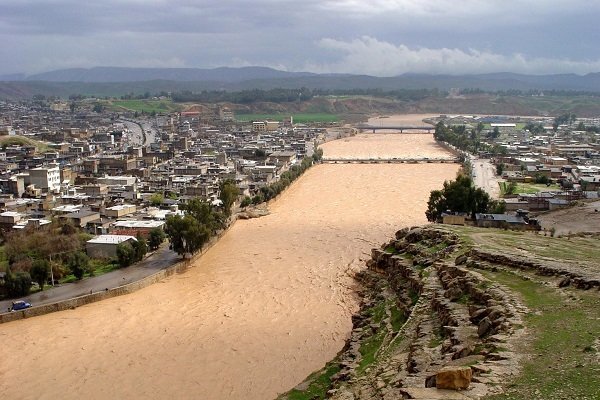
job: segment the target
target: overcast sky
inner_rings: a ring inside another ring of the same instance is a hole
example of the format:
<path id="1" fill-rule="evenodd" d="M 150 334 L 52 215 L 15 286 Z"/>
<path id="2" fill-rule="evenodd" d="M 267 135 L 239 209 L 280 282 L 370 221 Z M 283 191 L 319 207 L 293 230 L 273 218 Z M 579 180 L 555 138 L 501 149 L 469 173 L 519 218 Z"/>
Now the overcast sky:
<path id="1" fill-rule="evenodd" d="M 72 67 L 115 66 L 142 67 L 169 67 L 268 66 L 289 71 L 339 72 L 391 76 L 408 72 L 461 74 L 465 73 L 514 72 L 538 74 L 572 72 L 581 74 L 600 71 L 600 22 L 600 1 L 576 0 L 235 0 L 0 0 L 0 74 L 23 72 L 32 73 Z"/>

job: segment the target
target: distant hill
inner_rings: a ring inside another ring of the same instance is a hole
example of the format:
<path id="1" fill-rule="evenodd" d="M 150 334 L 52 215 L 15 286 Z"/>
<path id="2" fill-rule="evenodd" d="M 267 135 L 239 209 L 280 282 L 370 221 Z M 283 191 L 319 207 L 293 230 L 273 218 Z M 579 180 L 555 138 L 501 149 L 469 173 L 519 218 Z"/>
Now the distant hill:
<path id="1" fill-rule="evenodd" d="M 158 80 L 185 81 L 237 82 L 256 79 L 271 79 L 306 76 L 315 75 L 310 73 L 281 71 L 265 67 L 248 67 L 234 68 L 224 67 L 212 69 L 186 68 L 136 68 L 114 67 L 96 67 L 88 69 L 84 68 L 65 69 L 31 75 L 23 79 L 30 81 L 73 82 L 93 82 L 97 83 L 110 82 L 134 82 Z"/>
<path id="2" fill-rule="evenodd" d="M 48 96 L 67 97 L 72 94 L 82 94 L 102 97 L 109 96 L 121 96 L 128 93 L 141 94 L 146 92 L 157 93 L 161 91 L 173 92 L 184 91 L 221 90 L 234 91 L 254 89 L 299 88 L 342 90 L 353 89 L 380 89 L 384 91 L 403 89 L 431 89 L 448 90 L 452 88 L 465 89 L 480 89 L 485 91 L 532 90 L 556 90 L 600 92 L 600 73 L 592 73 L 585 75 L 568 74 L 546 75 L 529 75 L 510 73 L 501 73 L 470 75 L 445 75 L 405 74 L 394 77 L 377 77 L 365 75 L 337 74 L 319 74 L 304 72 L 287 72 L 265 67 L 221 68 L 209 69 L 187 68 L 142 68 L 97 67 L 86 69 L 65 69 L 26 76 L 19 74 L 0 76 L 0 98 L 9 99 L 25 99 L 37 94 Z"/>

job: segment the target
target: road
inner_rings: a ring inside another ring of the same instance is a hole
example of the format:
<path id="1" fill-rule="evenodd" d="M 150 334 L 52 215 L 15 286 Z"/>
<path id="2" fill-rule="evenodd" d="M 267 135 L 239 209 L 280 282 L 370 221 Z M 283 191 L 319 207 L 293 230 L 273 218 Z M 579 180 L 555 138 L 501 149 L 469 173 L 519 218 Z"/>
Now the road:
<path id="1" fill-rule="evenodd" d="M 169 249 L 168 244 L 165 242 L 156 252 L 137 264 L 123 269 L 119 269 L 99 276 L 92 277 L 73 283 L 64 284 L 53 287 L 46 287 L 45 290 L 20 299 L 25 300 L 35 306 L 52 303 L 76 297 L 94 292 L 110 289 L 134 282 L 151 275 L 158 271 L 176 263 L 180 260 L 177 254 Z M 15 299 L 0 302 L 0 312 L 7 310 Z"/>
<path id="2" fill-rule="evenodd" d="M 148 145 L 156 141 L 157 137 L 159 136 L 158 131 L 158 123 L 156 119 L 138 119 L 134 120 L 122 119 L 119 121 L 124 124 L 129 129 L 130 133 L 128 139 L 130 145 L 137 146 Z"/>
<path id="3" fill-rule="evenodd" d="M 482 188 L 494 199 L 498 199 L 500 195 L 500 190 L 499 183 L 501 180 L 496 174 L 496 169 L 489 159 L 485 159 L 471 158 L 472 168 L 472 176 L 475 186 Z"/>

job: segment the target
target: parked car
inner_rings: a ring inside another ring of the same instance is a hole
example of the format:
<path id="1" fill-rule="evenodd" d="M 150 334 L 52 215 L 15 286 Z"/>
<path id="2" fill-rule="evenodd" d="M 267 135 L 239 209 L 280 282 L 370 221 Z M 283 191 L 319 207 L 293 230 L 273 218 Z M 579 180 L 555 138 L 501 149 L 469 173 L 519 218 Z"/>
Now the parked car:
<path id="1" fill-rule="evenodd" d="M 12 302 L 12 306 L 9 309 L 9 311 L 17 311 L 26 309 L 31 307 L 32 306 L 30 303 L 20 300 L 22 301 L 16 301 Z"/>

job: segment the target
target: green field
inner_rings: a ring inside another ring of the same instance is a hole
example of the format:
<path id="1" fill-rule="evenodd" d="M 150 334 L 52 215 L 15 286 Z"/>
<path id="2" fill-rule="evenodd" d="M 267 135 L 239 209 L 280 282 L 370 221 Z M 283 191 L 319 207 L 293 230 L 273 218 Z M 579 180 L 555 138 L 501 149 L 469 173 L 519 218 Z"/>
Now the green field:
<path id="1" fill-rule="evenodd" d="M 114 106 L 132 111 L 148 113 L 154 112 L 159 113 L 167 113 L 180 110 L 181 106 L 172 102 L 171 100 L 115 100 L 110 103 Z"/>
<path id="2" fill-rule="evenodd" d="M 277 121 L 282 121 L 291 115 L 293 118 L 294 123 L 306 123 L 311 122 L 324 123 L 337 122 L 340 120 L 339 115 L 323 113 L 288 113 L 284 114 L 239 114 L 235 116 L 238 121 L 262 121 L 266 120 Z"/>

